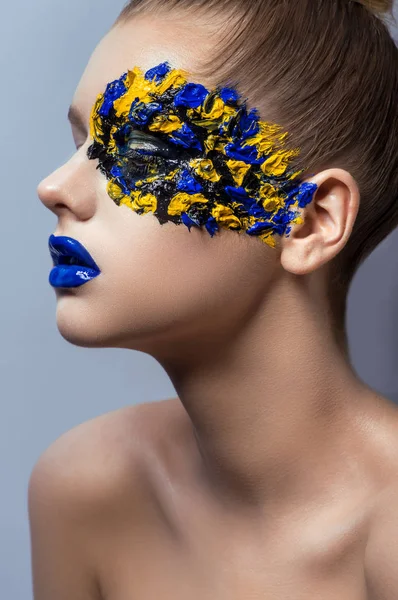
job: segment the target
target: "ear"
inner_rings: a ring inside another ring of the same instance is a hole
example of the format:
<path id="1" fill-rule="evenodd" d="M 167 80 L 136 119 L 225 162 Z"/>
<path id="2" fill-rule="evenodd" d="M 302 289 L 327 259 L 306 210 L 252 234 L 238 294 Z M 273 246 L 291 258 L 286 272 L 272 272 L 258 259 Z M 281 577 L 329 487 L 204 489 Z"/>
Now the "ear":
<path id="1" fill-rule="evenodd" d="M 289 234 L 282 237 L 281 242 L 281 263 L 285 270 L 295 274 L 305 274 L 314 271 L 335 257 L 345 246 L 351 234 L 359 208 L 360 194 L 358 186 L 354 178 L 345 170 L 338 168 L 333 168 L 321 172 L 306 181 L 310 183 L 315 183 L 318 187 L 310 203 L 301 211 L 302 223 L 293 225 Z"/>

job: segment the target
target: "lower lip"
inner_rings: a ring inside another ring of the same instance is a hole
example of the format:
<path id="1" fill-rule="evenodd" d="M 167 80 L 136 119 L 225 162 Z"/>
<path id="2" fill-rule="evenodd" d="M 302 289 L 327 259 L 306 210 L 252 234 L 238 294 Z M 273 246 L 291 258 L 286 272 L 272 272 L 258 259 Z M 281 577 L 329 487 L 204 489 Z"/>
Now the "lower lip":
<path id="1" fill-rule="evenodd" d="M 101 272 L 84 266 L 74 265 L 58 265 L 51 270 L 49 277 L 49 282 L 52 287 L 59 288 L 73 288 L 81 286 L 90 281 L 99 275 Z"/>

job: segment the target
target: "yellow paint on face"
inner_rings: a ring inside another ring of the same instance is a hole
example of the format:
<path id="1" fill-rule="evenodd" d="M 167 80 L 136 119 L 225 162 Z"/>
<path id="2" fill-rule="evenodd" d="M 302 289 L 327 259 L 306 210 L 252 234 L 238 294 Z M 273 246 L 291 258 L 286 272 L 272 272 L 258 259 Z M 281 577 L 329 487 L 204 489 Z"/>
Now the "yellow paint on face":
<path id="1" fill-rule="evenodd" d="M 245 176 L 252 166 L 242 161 L 232 160 L 233 159 L 226 161 L 226 163 L 230 170 L 233 176 L 235 182 L 238 187 L 242 186 L 243 181 Z"/>
<path id="2" fill-rule="evenodd" d="M 261 169 L 264 174 L 268 176 L 280 176 L 284 174 L 290 162 L 293 157 L 298 155 L 297 151 L 279 151 L 267 158 L 261 165 Z"/>
<path id="3" fill-rule="evenodd" d="M 203 107 L 194 108 L 187 111 L 187 115 L 193 123 L 210 131 L 218 129 L 221 123 L 226 123 L 231 117 L 236 115 L 237 111 L 235 108 L 226 105 L 221 98 L 216 98 L 211 109 L 207 110 Z"/>
<path id="4" fill-rule="evenodd" d="M 221 153 L 225 154 L 225 146 L 233 141 L 231 137 L 223 136 L 221 140 L 219 135 L 211 134 L 205 139 L 204 143 L 206 154 L 214 150 Z"/>
<path id="5" fill-rule="evenodd" d="M 101 107 L 103 103 L 104 95 L 100 94 L 97 99 L 91 111 L 90 122 L 90 134 L 91 138 L 102 144 L 103 143 L 102 139 L 103 133 L 102 119 L 99 115 L 98 112 Z"/>
<path id="6" fill-rule="evenodd" d="M 181 215 L 182 212 L 186 212 L 193 204 L 199 203 L 204 204 L 208 203 L 208 199 L 201 194 L 190 194 L 182 192 L 177 194 L 172 198 L 168 207 L 168 213 L 171 215 Z"/>
<path id="7" fill-rule="evenodd" d="M 256 236 L 269 245 L 275 248 L 275 232 L 282 234 L 288 223 L 301 223 L 297 207 L 307 204 L 314 185 L 310 184 L 300 193 L 301 186 L 289 181 L 300 177 L 304 169 L 291 171 L 291 160 L 299 155 L 299 149 L 285 149 L 284 145 L 288 134 L 277 124 L 259 120 L 256 108 L 248 113 L 233 88 L 220 88 L 210 91 L 200 84 L 188 83 L 188 74 L 180 69 L 171 69 L 166 62 L 145 73 L 137 66 L 109 85 L 104 94 L 99 94 L 91 112 L 90 133 L 94 142 L 88 153 L 90 158 L 100 158 L 100 168 L 110 180 L 107 188 L 109 196 L 118 204 L 124 204 L 140 214 L 154 212 L 161 223 L 170 220 L 191 227 L 205 225 L 212 236 L 217 229 L 217 225 Z"/>
<path id="8" fill-rule="evenodd" d="M 189 162 L 189 164 L 195 171 L 199 175 L 204 179 L 209 180 L 213 182 L 217 182 L 222 178 L 215 169 L 213 162 L 209 159 L 194 159 Z"/>
<path id="9" fill-rule="evenodd" d="M 245 141 L 243 146 L 256 146 L 259 155 L 268 154 L 273 150 L 276 144 L 283 144 L 286 137 L 286 132 L 282 132 L 282 129 L 280 125 L 267 122 L 259 121 L 259 132 Z"/>
<path id="10" fill-rule="evenodd" d="M 153 89 L 153 84 L 147 81 L 138 67 L 134 67 L 133 71 L 128 71 L 126 80 L 127 92 L 122 96 L 113 102 L 117 117 L 128 117 L 132 103 L 137 99 L 145 103 L 151 101 L 151 98 L 149 94 Z"/>
<path id="11" fill-rule="evenodd" d="M 150 131 L 166 133 L 171 133 L 181 128 L 183 124 L 177 116 L 172 114 L 160 114 L 155 117 L 149 128 Z"/>
<path id="12" fill-rule="evenodd" d="M 109 180 L 107 187 L 107 192 L 110 197 L 114 200 L 120 200 L 123 198 L 124 194 L 121 187 L 113 180 Z"/>
<path id="13" fill-rule="evenodd" d="M 143 213 L 154 212 L 157 208 L 157 199 L 154 195 L 149 193 L 143 194 L 139 191 L 135 191 L 131 193 L 132 202 L 131 206 L 134 211 L 143 211 Z"/>
<path id="14" fill-rule="evenodd" d="M 231 208 L 220 204 L 216 204 L 212 211 L 212 216 L 225 227 L 234 229 L 238 229 L 242 228 L 242 221 L 236 216 Z"/>

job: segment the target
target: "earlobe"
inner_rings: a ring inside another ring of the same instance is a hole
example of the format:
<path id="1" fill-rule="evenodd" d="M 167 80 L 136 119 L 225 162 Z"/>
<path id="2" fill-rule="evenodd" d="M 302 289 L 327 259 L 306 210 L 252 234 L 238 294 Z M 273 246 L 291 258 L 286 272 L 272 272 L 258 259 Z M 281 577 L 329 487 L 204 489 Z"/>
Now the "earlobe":
<path id="1" fill-rule="evenodd" d="M 285 270 L 298 275 L 312 272 L 331 260 L 344 248 L 351 234 L 359 208 L 359 202 L 360 196 L 358 186 L 353 177 L 345 170 L 336 168 L 323 171 L 314 176 L 310 181 L 316 184 L 318 188 L 311 202 L 302 210 L 301 215 L 303 222 L 292 226 L 290 233 L 281 240 L 281 263 Z"/>

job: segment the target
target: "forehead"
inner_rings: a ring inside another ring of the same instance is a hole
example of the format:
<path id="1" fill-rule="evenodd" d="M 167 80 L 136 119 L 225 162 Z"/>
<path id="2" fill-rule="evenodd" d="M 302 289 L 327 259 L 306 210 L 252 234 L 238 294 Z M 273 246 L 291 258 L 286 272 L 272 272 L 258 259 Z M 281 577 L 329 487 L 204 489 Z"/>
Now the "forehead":
<path id="1" fill-rule="evenodd" d="M 84 119 L 88 122 L 92 107 L 99 93 L 104 91 L 108 83 L 117 79 L 128 70 L 137 65 L 145 71 L 165 61 L 169 62 L 173 68 L 188 70 L 190 81 L 212 86 L 214 82 L 199 79 L 195 74 L 196 69 L 206 57 L 211 56 L 211 25 L 204 25 L 198 26 L 198 22 L 191 22 L 188 18 L 175 20 L 147 15 L 142 15 L 122 24 L 118 24 L 105 35 L 95 49 L 90 58 L 73 97 L 73 104 L 77 106 Z"/>

